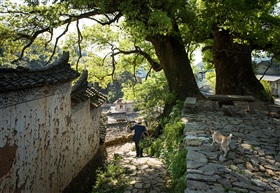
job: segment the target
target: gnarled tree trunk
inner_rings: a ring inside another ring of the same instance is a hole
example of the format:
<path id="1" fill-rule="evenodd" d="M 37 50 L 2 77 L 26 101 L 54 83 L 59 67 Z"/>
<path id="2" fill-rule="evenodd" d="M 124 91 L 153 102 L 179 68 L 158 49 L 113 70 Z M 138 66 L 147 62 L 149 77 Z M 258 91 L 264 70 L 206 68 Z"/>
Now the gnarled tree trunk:
<path id="1" fill-rule="evenodd" d="M 225 94 L 248 95 L 252 95 L 258 99 L 262 99 L 264 89 L 261 83 L 257 79 L 254 73 L 252 65 L 251 56 L 252 51 L 250 45 L 239 44 L 235 43 L 232 36 L 229 32 L 224 30 L 220 32 L 217 28 L 214 33 L 214 44 L 213 48 L 214 58 L 214 62 L 216 73 L 216 94 Z"/>
<path id="2" fill-rule="evenodd" d="M 146 39 L 152 43 L 155 49 L 161 65 L 163 69 L 169 85 L 170 91 L 175 93 L 177 99 L 181 100 L 185 100 L 186 97 L 195 97 L 202 98 L 202 94 L 200 92 L 195 79 L 193 73 L 184 45 L 178 40 L 178 37 L 166 36 L 162 36 L 159 35 L 155 36 L 150 36 Z"/>

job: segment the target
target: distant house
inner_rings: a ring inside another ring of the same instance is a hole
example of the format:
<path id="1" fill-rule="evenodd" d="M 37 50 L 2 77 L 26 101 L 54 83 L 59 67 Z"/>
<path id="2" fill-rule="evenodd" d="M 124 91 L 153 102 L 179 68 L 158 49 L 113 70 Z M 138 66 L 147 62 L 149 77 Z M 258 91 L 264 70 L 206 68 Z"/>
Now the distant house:
<path id="1" fill-rule="evenodd" d="M 113 105 L 114 111 L 120 112 L 133 113 L 133 107 L 134 109 L 133 101 L 125 101 L 121 98 L 120 98 L 114 102 Z"/>
<path id="2" fill-rule="evenodd" d="M 260 79 L 262 76 L 262 80 L 266 80 L 266 81 L 270 82 L 270 83 L 272 90 L 272 95 L 276 96 L 280 96 L 280 64 L 276 62 L 273 62 L 272 65 L 270 60 L 267 61 L 262 61 L 257 64 L 257 68 L 256 73 L 257 78 Z"/>
<path id="3" fill-rule="evenodd" d="M 265 75 L 273 75 L 280 76 L 280 64 L 276 62 L 273 61 L 272 65 L 270 60 L 266 60 L 268 61 L 262 61 L 257 64 L 257 67 L 256 74 L 261 75 L 263 75 L 265 71 Z M 270 65 L 271 63 L 271 67 Z"/>

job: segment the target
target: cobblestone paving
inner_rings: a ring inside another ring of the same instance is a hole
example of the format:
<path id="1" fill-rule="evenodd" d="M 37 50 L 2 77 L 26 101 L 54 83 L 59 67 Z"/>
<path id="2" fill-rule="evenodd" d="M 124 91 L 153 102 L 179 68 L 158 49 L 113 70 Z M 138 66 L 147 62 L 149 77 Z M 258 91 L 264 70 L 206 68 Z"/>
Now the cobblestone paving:
<path id="1" fill-rule="evenodd" d="M 265 113 L 258 111 L 254 114 L 246 114 L 242 117 L 230 117 L 223 115 L 222 111 L 213 112 L 208 110 L 186 115 L 183 119 L 186 123 L 185 129 L 186 145 L 188 150 L 187 159 L 187 188 L 184 193 L 218 193 L 227 192 L 232 193 L 236 192 L 261 193 L 280 193 L 280 120 L 269 118 Z M 233 136 L 230 145 L 230 150 L 226 158 L 223 156 L 218 144 L 211 146 L 212 139 L 209 132 L 210 128 L 214 128 L 222 134 L 227 136 L 231 133 Z"/>
<path id="2" fill-rule="evenodd" d="M 125 144 L 107 148 L 108 155 L 108 159 L 112 159 L 113 156 L 117 154 L 123 158 L 120 163 L 122 167 L 127 168 L 131 172 L 130 176 L 125 176 L 130 179 L 130 186 L 126 189 L 124 193 L 168 193 L 168 184 L 170 184 L 170 179 L 168 176 L 166 167 L 159 159 L 147 156 L 140 158 L 135 158 L 135 151 L 133 150 L 134 144 L 130 142 Z"/>

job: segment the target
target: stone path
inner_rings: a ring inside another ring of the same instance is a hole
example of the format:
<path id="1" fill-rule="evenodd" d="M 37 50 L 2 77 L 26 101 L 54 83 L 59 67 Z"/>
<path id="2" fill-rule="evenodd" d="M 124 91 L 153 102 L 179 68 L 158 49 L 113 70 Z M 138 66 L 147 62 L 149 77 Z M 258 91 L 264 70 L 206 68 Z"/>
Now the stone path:
<path id="1" fill-rule="evenodd" d="M 184 193 L 218 193 L 227 192 L 232 193 L 236 192 L 261 193 L 280 193 L 280 120 L 269 118 L 264 112 L 258 111 L 254 114 L 250 114 L 246 113 L 243 117 L 238 116 L 234 117 L 225 116 L 222 111 L 213 112 L 209 110 L 207 111 L 198 110 L 195 114 L 185 114 L 183 118 L 186 124 L 185 128 L 186 144 L 188 152 L 187 157 L 187 188 Z M 230 145 L 230 151 L 226 157 L 223 156 L 218 144 L 211 146 L 212 139 L 209 132 L 210 128 L 214 128 L 224 135 L 233 135 Z"/>
<path id="2" fill-rule="evenodd" d="M 135 151 L 133 150 L 134 144 L 130 142 L 125 144 L 107 148 L 108 156 L 109 161 L 114 156 L 119 155 L 123 158 L 120 162 L 121 166 L 127 168 L 132 173 L 128 177 L 130 180 L 130 186 L 126 188 L 125 193 L 168 193 L 168 184 L 170 184 L 170 180 L 168 176 L 166 167 L 159 159 L 151 157 L 145 156 L 141 158 L 135 158 Z"/>

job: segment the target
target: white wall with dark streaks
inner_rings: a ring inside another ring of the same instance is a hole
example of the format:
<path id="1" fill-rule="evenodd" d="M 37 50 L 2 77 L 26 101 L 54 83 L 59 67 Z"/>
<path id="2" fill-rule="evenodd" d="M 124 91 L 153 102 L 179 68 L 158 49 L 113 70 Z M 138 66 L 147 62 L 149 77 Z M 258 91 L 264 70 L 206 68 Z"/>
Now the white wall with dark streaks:
<path id="1" fill-rule="evenodd" d="M 90 110 L 89 100 L 72 108 L 71 106 L 71 85 L 68 83 L 57 87 L 37 88 L 35 93 L 43 93 L 39 98 L 35 98 L 16 104 L 0 108 L 0 192 L 6 193 L 15 192 L 38 192 L 42 193 L 61 192 L 96 153 L 99 145 L 99 118 L 101 113 L 101 109 Z"/>

